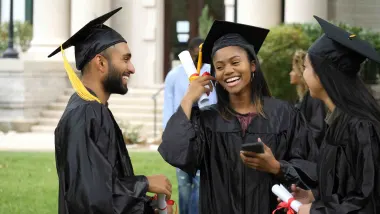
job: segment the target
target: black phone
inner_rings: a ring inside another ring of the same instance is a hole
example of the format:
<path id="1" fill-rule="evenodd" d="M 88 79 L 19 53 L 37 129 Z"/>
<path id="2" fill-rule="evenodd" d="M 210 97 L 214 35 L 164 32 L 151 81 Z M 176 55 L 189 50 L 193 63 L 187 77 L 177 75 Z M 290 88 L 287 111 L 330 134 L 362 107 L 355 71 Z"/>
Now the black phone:
<path id="1" fill-rule="evenodd" d="M 264 153 L 264 146 L 262 142 L 256 142 L 252 143 L 248 143 L 242 144 L 241 149 L 244 151 L 246 151 L 258 153 Z"/>

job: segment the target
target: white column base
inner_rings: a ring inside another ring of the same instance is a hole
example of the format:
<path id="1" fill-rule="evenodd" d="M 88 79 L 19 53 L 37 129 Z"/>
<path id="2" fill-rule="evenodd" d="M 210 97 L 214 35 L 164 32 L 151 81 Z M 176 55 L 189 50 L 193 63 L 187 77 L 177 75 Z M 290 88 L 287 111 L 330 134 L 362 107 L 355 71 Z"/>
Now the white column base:
<path id="1" fill-rule="evenodd" d="M 327 19 L 328 13 L 328 1 L 326 0 L 286 0 L 285 3 L 285 23 L 311 23 L 315 22 L 313 15 L 316 15 L 324 19 Z"/>

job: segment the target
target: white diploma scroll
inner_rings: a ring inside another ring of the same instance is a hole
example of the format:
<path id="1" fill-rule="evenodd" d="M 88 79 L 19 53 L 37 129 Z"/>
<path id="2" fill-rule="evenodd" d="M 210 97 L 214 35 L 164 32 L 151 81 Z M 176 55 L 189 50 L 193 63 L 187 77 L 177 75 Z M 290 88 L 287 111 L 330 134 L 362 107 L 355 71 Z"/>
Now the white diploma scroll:
<path id="1" fill-rule="evenodd" d="M 184 65 L 183 66 L 188 77 L 189 79 L 190 77 L 190 76 L 198 72 L 195 66 L 189 51 L 183 51 L 178 55 L 182 65 Z M 202 107 L 208 104 L 209 100 L 207 95 L 205 92 L 200 98 L 198 102 L 199 107 Z M 206 87 L 209 88 L 208 84 Z"/>
<path id="2" fill-rule="evenodd" d="M 166 198 L 165 194 L 158 194 L 157 201 L 158 199 L 158 202 L 159 214 L 167 214 L 167 204 L 165 198 L 166 200 Z"/>
<path id="3" fill-rule="evenodd" d="M 282 201 L 287 203 L 289 199 L 293 197 L 291 193 L 283 186 L 281 185 L 277 185 L 277 184 L 272 187 L 272 191 L 276 196 L 282 200 Z M 294 199 L 290 205 L 290 206 L 294 211 L 298 212 L 299 211 L 299 207 L 303 204 L 302 203 Z"/>

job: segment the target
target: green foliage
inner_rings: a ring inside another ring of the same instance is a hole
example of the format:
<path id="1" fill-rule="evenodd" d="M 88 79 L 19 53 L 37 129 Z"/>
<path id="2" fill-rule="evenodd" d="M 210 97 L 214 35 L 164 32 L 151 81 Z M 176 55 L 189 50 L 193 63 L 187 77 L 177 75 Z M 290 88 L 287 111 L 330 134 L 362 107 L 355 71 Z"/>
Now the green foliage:
<path id="1" fill-rule="evenodd" d="M 271 30 L 259 53 L 261 61 L 261 68 L 264 73 L 266 80 L 267 80 L 273 96 L 283 99 L 290 100 L 294 100 L 296 97 L 295 89 L 289 82 L 289 73 L 291 69 L 292 57 L 294 53 L 298 49 L 306 49 L 309 44 L 309 39 L 301 30 L 287 25 L 282 25 L 276 27 Z"/>
<path id="2" fill-rule="evenodd" d="M 209 6 L 207 5 L 206 4 L 202 10 L 202 13 L 200 17 L 199 18 L 199 36 L 204 39 L 205 39 L 214 21 L 213 16 L 212 18 L 209 14 Z"/>
<path id="3" fill-rule="evenodd" d="M 21 48 L 23 52 L 27 51 L 30 46 L 30 43 L 32 39 L 33 29 L 32 25 L 28 22 L 24 22 L 16 21 L 14 23 L 14 45 L 19 45 Z M 7 22 L 0 24 L 0 52 L 4 52 L 8 45 L 8 30 L 9 30 L 8 26 L 9 26 Z"/>
<path id="4" fill-rule="evenodd" d="M 140 131 L 143 126 L 142 125 L 138 125 L 134 126 L 129 124 L 128 122 L 121 120 L 120 119 L 118 123 L 121 130 L 124 138 L 125 144 L 142 144 L 146 142 L 144 141 L 141 140 Z"/>
<path id="5" fill-rule="evenodd" d="M 289 73 L 291 69 L 292 57 L 294 53 L 297 49 L 307 50 L 312 44 L 316 40 L 322 35 L 322 31 L 319 25 L 315 23 L 311 24 L 289 24 L 277 26 L 271 29 L 271 30 L 259 53 L 259 57 L 261 61 L 261 66 L 270 88 L 273 96 L 290 101 L 294 101 L 296 97 L 295 87 L 289 84 Z M 349 25 L 344 23 L 332 22 L 347 31 L 369 42 L 380 52 L 380 33 L 371 30 Z M 368 60 L 367 62 L 362 64 L 361 76 L 367 84 L 372 84 L 377 82 L 378 76 L 380 73 L 380 65 Z"/>
<path id="6" fill-rule="evenodd" d="M 58 205 L 58 180 L 55 162 L 55 157 L 54 152 L 6 152 L 0 151 L 0 214 L 30 214 L 34 213 L 43 214 L 48 214 L 57 213 Z M 165 174 L 172 183 L 172 199 L 178 203 L 178 186 L 176 176 L 175 168 L 165 162 L 158 152 L 144 152 L 133 149 L 129 149 L 129 155 L 133 165 L 134 171 L 136 175 L 146 175 Z M 152 196 L 152 193 L 147 194 Z"/>

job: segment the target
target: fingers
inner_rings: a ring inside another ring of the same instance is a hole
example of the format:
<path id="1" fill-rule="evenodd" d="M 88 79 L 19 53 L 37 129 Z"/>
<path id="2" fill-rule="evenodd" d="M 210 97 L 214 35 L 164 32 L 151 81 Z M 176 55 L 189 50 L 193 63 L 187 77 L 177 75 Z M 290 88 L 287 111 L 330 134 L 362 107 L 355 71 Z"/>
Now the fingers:
<path id="1" fill-rule="evenodd" d="M 297 192 L 299 189 L 298 190 L 295 184 L 292 184 L 291 187 L 291 191 L 293 192 Z"/>
<path id="2" fill-rule="evenodd" d="M 242 151 L 243 155 L 247 157 L 256 157 L 257 155 L 257 153 L 248 151 Z"/>
<path id="3" fill-rule="evenodd" d="M 211 76 L 202 76 L 198 77 L 195 81 L 203 82 L 204 81 L 216 80 L 215 77 L 214 77 L 210 75 Z"/>
<path id="4" fill-rule="evenodd" d="M 252 168 L 256 168 L 260 167 L 260 160 L 256 158 L 250 157 L 245 156 L 243 153 L 240 153 L 240 156 L 244 164 L 245 164 L 251 167 Z"/>
<path id="5" fill-rule="evenodd" d="M 166 187 L 163 192 L 163 194 L 167 195 L 166 196 L 166 200 L 170 200 L 171 196 L 171 190 L 167 189 Z"/>

